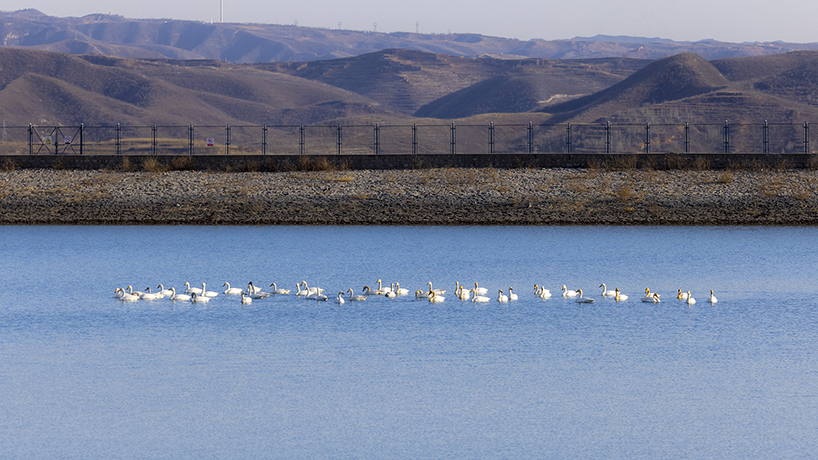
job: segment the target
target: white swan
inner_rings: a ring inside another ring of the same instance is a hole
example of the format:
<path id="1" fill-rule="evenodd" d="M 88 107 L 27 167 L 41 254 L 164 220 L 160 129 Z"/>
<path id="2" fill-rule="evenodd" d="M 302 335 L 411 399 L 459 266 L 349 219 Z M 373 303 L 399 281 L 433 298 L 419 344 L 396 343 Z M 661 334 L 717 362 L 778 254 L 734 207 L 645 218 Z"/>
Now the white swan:
<path id="1" fill-rule="evenodd" d="M 211 298 L 216 297 L 218 296 L 218 292 L 214 291 L 207 291 L 206 288 L 206 283 L 202 283 L 202 291 L 200 295 L 206 297 Z"/>
<path id="2" fill-rule="evenodd" d="M 185 282 L 184 285 L 188 287 L 187 288 L 185 292 L 189 294 L 195 293 L 197 294 L 201 294 L 202 290 L 201 288 L 192 288 L 189 282 Z"/>
<path id="3" fill-rule="evenodd" d="M 650 295 L 642 298 L 641 301 L 645 303 L 660 303 L 660 296 L 658 293 L 654 293 Z"/>
<path id="4" fill-rule="evenodd" d="M 225 282 L 222 287 L 226 286 L 226 287 L 225 291 L 223 291 L 225 295 L 236 295 L 243 294 L 243 290 L 239 288 L 231 288 L 229 282 Z"/>
<path id="5" fill-rule="evenodd" d="M 575 300 L 576 303 L 584 304 L 587 303 L 593 303 L 595 299 L 589 298 L 587 298 L 583 297 L 582 289 L 578 289 L 578 296 Z"/>
<path id="6" fill-rule="evenodd" d="M 175 288 L 171 286 L 170 291 L 171 289 L 171 295 L 170 300 L 173 301 L 186 301 L 191 300 L 191 296 L 186 294 L 176 294 Z"/>
<path id="7" fill-rule="evenodd" d="M 152 293 L 150 287 L 146 287 L 147 292 L 143 294 L 140 298 L 142 300 L 154 300 L 163 298 L 164 296 L 159 293 L 160 292 L 154 293 Z"/>
<path id="8" fill-rule="evenodd" d="M 419 289 L 415 292 L 415 297 L 418 298 L 424 298 L 428 299 L 430 297 L 431 293 L 432 292 L 424 292 L 423 290 Z"/>
<path id="9" fill-rule="evenodd" d="M 461 300 L 469 300 L 471 295 L 471 290 L 469 290 L 463 289 L 463 286 L 458 284 L 457 289 L 454 294 Z"/>
<path id="10" fill-rule="evenodd" d="M 259 290 L 260 291 L 250 292 L 248 296 L 252 299 L 262 299 L 270 296 L 270 294 Z"/>
<path id="11" fill-rule="evenodd" d="M 367 296 L 363 295 L 354 295 L 354 291 L 350 288 L 347 292 L 349 293 L 349 297 L 348 300 L 351 301 L 363 301 L 367 300 Z"/>
<path id="12" fill-rule="evenodd" d="M 165 289 L 163 285 L 164 284 L 159 284 L 157 288 L 158 289 L 159 289 L 158 293 L 162 295 L 164 297 L 171 295 L 171 290 L 169 289 Z"/>
<path id="13" fill-rule="evenodd" d="M 277 295 L 285 295 L 290 294 L 291 290 L 282 288 L 277 288 L 277 286 L 275 282 L 274 282 L 269 286 L 273 287 L 273 291 L 270 293 Z"/>
<path id="14" fill-rule="evenodd" d="M 490 301 L 490 297 L 474 293 L 474 295 L 472 299 L 472 302 L 477 303 L 486 303 Z M 474 292 L 474 289 L 470 291 Z"/>
<path id="15" fill-rule="evenodd" d="M 343 297 L 344 292 L 343 291 L 339 291 L 335 300 L 335 303 L 342 305 L 346 302 L 345 301 Z"/>
<path id="16" fill-rule="evenodd" d="M 116 288 L 118 290 L 114 291 L 119 293 L 119 295 L 115 295 L 119 300 L 124 301 L 130 302 L 133 301 L 138 301 L 140 297 L 139 295 L 126 292 L 125 290 L 121 288 Z"/>
<path id="17" fill-rule="evenodd" d="M 138 296 L 140 298 L 146 293 L 142 291 L 133 291 L 133 289 L 131 285 L 128 285 L 126 289 L 127 289 L 129 294 L 133 294 Z"/>
<path id="18" fill-rule="evenodd" d="M 605 297 L 614 297 L 616 294 L 615 290 L 607 290 L 606 284 L 602 283 L 599 287 L 603 288 L 602 289 L 602 296 Z"/>
<path id="19" fill-rule="evenodd" d="M 562 285 L 562 296 L 565 298 L 573 298 L 580 294 L 579 293 L 579 292 L 575 290 L 571 290 L 567 289 L 566 285 Z"/>
<path id="20" fill-rule="evenodd" d="M 397 281 L 395 290 L 398 295 L 407 295 L 409 294 L 409 290 L 405 288 L 401 288 L 399 283 Z"/>
<path id="21" fill-rule="evenodd" d="M 317 301 L 327 301 L 328 299 L 328 297 L 326 295 L 322 294 L 315 294 L 317 295 L 313 298 Z"/>
<path id="22" fill-rule="evenodd" d="M 627 300 L 628 296 L 624 294 L 621 293 L 618 288 L 615 288 L 615 301 L 620 301 Z"/>
<path id="23" fill-rule="evenodd" d="M 713 304 L 718 302 L 718 300 L 714 294 L 713 290 L 710 290 L 710 294 L 708 300 L 709 303 Z"/>
<path id="24" fill-rule="evenodd" d="M 369 293 L 376 295 L 384 295 L 391 291 L 391 289 L 389 289 L 383 288 L 381 279 L 377 279 L 378 288 L 377 290 L 373 290 Z"/>
<path id="25" fill-rule="evenodd" d="M 430 282 L 426 283 L 429 285 L 429 291 L 432 292 L 433 292 L 438 295 L 444 295 L 446 292 L 446 290 L 440 289 L 433 289 L 431 280 Z"/>
<path id="26" fill-rule="evenodd" d="M 246 292 L 242 291 L 240 292 L 241 296 L 241 303 L 244 304 L 251 304 L 253 300 L 252 298 L 246 295 Z"/>
<path id="27" fill-rule="evenodd" d="M 687 291 L 687 297 L 686 302 L 688 305 L 692 305 L 696 303 L 696 301 L 690 293 L 690 291 Z"/>
<path id="28" fill-rule="evenodd" d="M 513 287 L 509 287 L 508 290 L 509 294 L 508 295 L 510 301 L 514 301 L 518 300 L 518 295 L 513 293 L 512 288 Z"/>
<path id="29" fill-rule="evenodd" d="M 201 303 L 208 302 L 211 298 L 204 295 L 201 295 L 194 292 L 192 295 L 191 302 L 196 303 Z"/>
<path id="30" fill-rule="evenodd" d="M 475 287 L 473 290 L 476 294 L 480 294 L 480 295 L 489 293 L 488 292 L 488 288 L 483 288 L 479 287 L 477 282 L 475 282 Z"/>
<path id="31" fill-rule="evenodd" d="M 324 289 L 319 287 L 315 287 L 311 288 L 308 286 L 306 281 L 302 281 L 301 284 L 303 284 L 306 290 L 309 292 L 323 293 L 324 291 Z"/>
<path id="32" fill-rule="evenodd" d="M 497 297 L 498 302 L 503 303 L 505 303 L 509 301 L 509 299 L 507 295 L 503 294 L 503 291 L 500 289 L 498 292 L 498 299 Z"/>
<path id="33" fill-rule="evenodd" d="M 252 294 L 256 292 L 259 292 L 263 289 L 260 287 L 258 287 L 254 285 L 252 281 L 251 280 L 248 284 L 248 288 L 247 292 L 250 294 Z"/>
<path id="34" fill-rule="evenodd" d="M 434 291 L 430 291 L 430 295 L 428 299 L 429 302 L 434 303 L 439 303 L 444 301 L 446 297 L 444 297 L 433 290 Z"/>
<path id="35" fill-rule="evenodd" d="M 677 298 L 679 300 L 685 300 L 687 299 L 689 295 L 689 290 L 688 292 L 684 292 L 680 289 L 678 289 Z"/>
<path id="36" fill-rule="evenodd" d="M 544 286 L 539 286 L 536 284 L 534 285 L 535 291 L 535 295 L 541 298 L 542 299 L 547 299 L 551 297 L 552 295 L 549 289 L 544 288 Z"/>

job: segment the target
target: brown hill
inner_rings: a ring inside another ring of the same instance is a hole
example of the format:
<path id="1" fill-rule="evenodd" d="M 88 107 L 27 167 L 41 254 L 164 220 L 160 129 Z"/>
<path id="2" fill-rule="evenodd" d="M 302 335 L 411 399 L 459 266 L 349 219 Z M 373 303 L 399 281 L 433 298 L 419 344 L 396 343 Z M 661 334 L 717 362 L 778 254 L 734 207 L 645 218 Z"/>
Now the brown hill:
<path id="1" fill-rule="evenodd" d="M 614 37 L 602 36 L 549 41 L 536 39 L 527 41 L 471 34 L 378 33 L 363 31 L 320 29 L 287 25 L 265 24 L 206 23 L 168 19 L 130 19 L 119 16 L 97 14 L 76 18 L 51 17 L 35 10 L 24 10 L 12 12 L 0 12 L 0 36 L 4 37 L 3 46 L 26 47 L 77 54 L 99 53 L 133 58 L 214 59 L 237 63 L 323 60 L 371 53 L 384 49 L 410 49 L 432 53 L 462 56 L 493 55 L 510 55 L 522 57 L 556 59 L 583 59 L 607 57 L 628 57 L 642 59 L 655 59 L 685 52 L 693 52 L 707 59 L 776 54 L 789 51 L 818 48 L 818 44 L 764 43 L 726 43 L 709 40 L 694 42 L 679 42 L 638 37 Z"/>
<path id="2" fill-rule="evenodd" d="M 584 121 L 592 120 L 625 110 L 663 102 L 682 99 L 714 91 L 727 86 L 729 82 L 712 64 L 691 52 L 656 60 L 622 81 L 600 92 L 543 109 L 549 113 L 555 114 L 555 119 Z"/>
<path id="3" fill-rule="evenodd" d="M 295 112 L 301 120 L 297 123 L 315 124 L 326 120 L 361 114 L 386 113 L 373 102 L 359 95 L 321 83 L 286 75 L 256 70 L 246 66 L 206 65 L 192 66 L 95 56 L 80 57 L 55 53 L 0 48 L 0 110 L 4 119 L 21 123 L 74 124 L 82 122 L 89 124 L 133 123 L 146 124 L 220 124 L 231 123 L 278 124 L 292 121 Z"/>
<path id="4" fill-rule="evenodd" d="M 585 94 L 600 90 L 621 80 L 651 61 L 618 58 L 558 61 L 543 59 L 501 59 L 493 57 L 468 58 L 409 50 L 384 50 L 359 56 L 324 61 L 256 64 L 256 68 L 285 73 L 322 82 L 364 95 L 399 113 L 423 117 L 454 118 L 489 112 L 512 112 L 527 111 L 535 107 L 539 101 L 559 95 Z M 492 101 L 483 98 L 487 91 L 491 93 Z M 480 101 L 468 104 L 473 97 L 480 97 Z"/>

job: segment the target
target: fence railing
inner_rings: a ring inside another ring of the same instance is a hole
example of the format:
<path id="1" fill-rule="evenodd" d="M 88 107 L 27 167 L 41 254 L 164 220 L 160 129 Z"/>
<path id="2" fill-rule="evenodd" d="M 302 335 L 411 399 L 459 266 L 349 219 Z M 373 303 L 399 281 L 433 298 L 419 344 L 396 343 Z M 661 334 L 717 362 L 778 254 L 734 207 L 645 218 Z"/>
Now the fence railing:
<path id="1" fill-rule="evenodd" d="M 518 124 L 441 124 L 307 125 L 125 126 L 118 124 L 111 126 L 45 126 L 39 125 L 3 126 L 0 154 L 32 154 L 128 155 L 164 154 L 321 155 L 435 154 L 606 153 L 817 153 L 818 143 L 810 143 L 810 123 L 725 123 L 606 123 Z"/>

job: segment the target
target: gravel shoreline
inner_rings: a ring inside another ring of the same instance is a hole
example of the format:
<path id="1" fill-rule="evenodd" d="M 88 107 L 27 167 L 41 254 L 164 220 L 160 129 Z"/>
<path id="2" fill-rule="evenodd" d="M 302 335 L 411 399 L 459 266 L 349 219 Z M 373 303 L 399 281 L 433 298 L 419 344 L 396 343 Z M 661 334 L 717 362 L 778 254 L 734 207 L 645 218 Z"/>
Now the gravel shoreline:
<path id="1" fill-rule="evenodd" d="M 806 170 L 762 171 L 731 171 L 643 170 L 615 171 L 587 169 L 474 169 L 444 168 L 440 169 L 297 172 L 228 172 L 172 171 L 163 173 L 92 170 L 25 169 L 0 172 L 0 225 L 57 224 L 112 225 L 496 225 L 818 225 L 818 172 Z"/>

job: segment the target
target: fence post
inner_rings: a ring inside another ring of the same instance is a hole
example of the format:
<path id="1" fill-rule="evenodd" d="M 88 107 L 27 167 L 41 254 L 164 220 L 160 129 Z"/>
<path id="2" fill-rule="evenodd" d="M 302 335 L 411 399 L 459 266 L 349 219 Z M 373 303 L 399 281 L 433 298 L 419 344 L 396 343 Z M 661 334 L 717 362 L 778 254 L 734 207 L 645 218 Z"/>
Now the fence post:
<path id="1" fill-rule="evenodd" d="M 116 155 L 120 155 L 121 153 L 121 124 L 117 122 L 116 127 Z"/>
<path id="2" fill-rule="evenodd" d="M 152 126 L 152 154 L 155 155 L 157 154 L 157 146 L 156 133 L 157 129 L 155 124 L 153 125 Z"/>
<path id="3" fill-rule="evenodd" d="M 342 128 L 340 124 L 338 124 L 337 127 L 337 154 L 341 156 L 342 136 Z"/>
<path id="4" fill-rule="evenodd" d="M 610 155 L 611 151 L 611 147 L 610 126 L 610 122 L 606 120 L 605 133 L 606 136 L 605 141 L 605 146 L 606 148 L 605 153 Z"/>
<path id="5" fill-rule="evenodd" d="M 763 149 L 762 147 L 763 152 L 761 153 L 768 154 L 769 152 L 769 147 L 768 126 L 768 121 L 766 120 L 764 121 L 763 130 Z"/>
<path id="6" fill-rule="evenodd" d="M 685 121 L 684 128 L 684 135 L 685 139 L 684 141 L 685 149 L 685 153 L 688 154 L 690 153 L 690 148 L 689 127 L 689 123 Z"/>
<path id="7" fill-rule="evenodd" d="M 804 151 L 805 155 L 810 153 L 809 148 L 809 124 L 808 122 L 804 122 Z"/>
<path id="8" fill-rule="evenodd" d="M 451 152 L 449 152 L 453 155 L 456 154 L 456 127 L 454 122 L 452 122 L 451 125 Z"/>
<path id="9" fill-rule="evenodd" d="M 376 155 L 380 153 L 380 129 L 378 124 L 376 123 L 374 127 L 374 152 Z"/>
<path id="10" fill-rule="evenodd" d="M 189 127 L 189 155 L 193 155 L 194 149 L 193 150 L 194 134 L 194 129 L 192 124 L 190 124 Z"/>
<path id="11" fill-rule="evenodd" d="M 571 124 L 567 123 L 567 153 L 572 153 L 572 143 Z"/>
<path id="12" fill-rule="evenodd" d="M 529 122 L 528 127 L 528 153 L 531 154 L 533 153 L 533 126 L 532 122 Z"/>
<path id="13" fill-rule="evenodd" d="M 29 154 L 32 155 L 33 153 L 33 126 L 30 122 L 28 132 L 29 130 L 29 138 L 28 142 L 29 146 Z"/>
<path id="14" fill-rule="evenodd" d="M 494 127 L 493 122 L 490 122 L 489 129 L 489 152 L 490 154 L 494 154 L 494 146 L 495 142 L 494 135 Z"/>
<path id="15" fill-rule="evenodd" d="M 265 123 L 262 127 L 262 155 L 266 155 L 267 153 L 267 126 Z"/>
<path id="16" fill-rule="evenodd" d="M 729 153 L 729 125 L 727 121 L 725 121 L 724 126 L 723 139 L 724 137 L 724 152 L 725 154 Z"/>
<path id="17" fill-rule="evenodd" d="M 645 127 L 645 153 L 649 154 L 650 152 L 651 154 L 650 133 L 650 124 L 646 122 Z"/>
<path id="18" fill-rule="evenodd" d="M 300 135 L 299 146 L 300 155 L 304 155 L 305 145 L 305 128 L 303 124 L 299 126 L 299 131 Z"/>
<path id="19" fill-rule="evenodd" d="M 225 151 L 228 156 L 230 153 L 230 136 L 231 132 L 229 124 L 225 124 Z"/>
<path id="20" fill-rule="evenodd" d="M 418 154 L 418 150 L 417 131 L 417 125 L 413 123 L 412 128 L 412 152 L 415 156 L 416 155 Z"/>
<path id="21" fill-rule="evenodd" d="M 80 155 L 84 155 L 84 123 L 81 123 L 80 126 L 79 130 L 80 140 Z"/>

